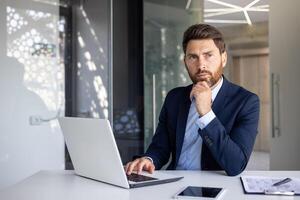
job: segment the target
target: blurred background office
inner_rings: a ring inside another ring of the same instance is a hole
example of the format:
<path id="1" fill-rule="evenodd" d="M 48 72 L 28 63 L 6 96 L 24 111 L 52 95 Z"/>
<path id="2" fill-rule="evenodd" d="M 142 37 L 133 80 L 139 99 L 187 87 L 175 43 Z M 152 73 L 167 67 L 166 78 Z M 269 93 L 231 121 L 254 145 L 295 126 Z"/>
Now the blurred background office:
<path id="1" fill-rule="evenodd" d="M 218 27 L 224 35 L 227 45 L 229 60 L 224 73 L 228 79 L 260 95 L 261 109 L 259 131 L 253 153 L 247 166 L 247 170 L 300 170 L 300 158 L 297 154 L 300 149 L 300 124 L 297 120 L 300 113 L 298 103 L 300 90 L 297 89 L 300 59 L 298 52 L 300 45 L 297 32 L 300 32 L 299 14 L 300 1 L 293 0 L 126 0 L 2 0 L 0 3 L 0 89 L 1 95 L 0 112 L 0 189 L 13 184 L 42 169 L 73 169 L 72 163 L 65 145 L 57 120 L 58 116 L 68 116 L 98 118 L 108 118 L 111 122 L 123 163 L 129 161 L 133 155 L 143 153 L 148 146 L 154 133 L 162 103 L 168 91 L 177 86 L 184 86 L 191 83 L 183 63 L 183 54 L 181 45 L 183 32 L 189 26 L 196 23 L 207 23 Z"/>

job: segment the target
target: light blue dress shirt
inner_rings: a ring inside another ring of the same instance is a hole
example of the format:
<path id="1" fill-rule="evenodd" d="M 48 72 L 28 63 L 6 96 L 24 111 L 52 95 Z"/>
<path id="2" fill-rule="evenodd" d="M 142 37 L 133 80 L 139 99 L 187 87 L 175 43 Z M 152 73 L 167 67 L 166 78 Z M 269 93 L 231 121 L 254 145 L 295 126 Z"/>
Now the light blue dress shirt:
<path id="1" fill-rule="evenodd" d="M 198 128 L 203 129 L 216 117 L 212 110 L 203 116 L 199 118 L 199 115 L 196 109 L 195 100 L 193 99 L 190 107 L 186 127 L 184 139 L 182 148 L 179 160 L 176 169 L 179 170 L 201 170 L 201 156 L 202 142 L 202 138 L 198 132 Z M 212 91 L 212 102 L 215 99 L 223 83 L 223 76 L 218 84 Z"/>

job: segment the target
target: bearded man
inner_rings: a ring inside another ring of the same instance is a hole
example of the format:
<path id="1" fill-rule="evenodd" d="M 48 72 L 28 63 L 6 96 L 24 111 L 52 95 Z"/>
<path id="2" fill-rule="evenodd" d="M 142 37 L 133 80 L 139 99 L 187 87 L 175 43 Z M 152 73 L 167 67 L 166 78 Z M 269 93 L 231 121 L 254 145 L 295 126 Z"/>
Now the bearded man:
<path id="1" fill-rule="evenodd" d="M 184 61 L 185 65 L 193 84 L 186 87 L 179 87 L 174 89 L 169 92 L 166 98 L 161 111 L 157 128 L 150 145 L 145 154 L 135 157 L 133 161 L 127 163 L 125 170 L 128 175 L 135 171 L 139 173 L 143 170 L 147 171 L 151 173 L 156 169 L 161 169 L 169 160 L 171 155 L 171 160 L 167 169 L 174 170 L 223 170 L 230 176 L 234 176 L 240 173 L 245 169 L 254 146 L 258 126 L 259 116 L 259 99 L 257 95 L 250 92 L 245 89 L 230 82 L 224 77 L 223 72 L 227 60 L 227 56 L 224 39 L 220 31 L 214 27 L 206 24 L 197 24 L 190 27 L 185 31 L 182 44 L 184 53 Z"/>

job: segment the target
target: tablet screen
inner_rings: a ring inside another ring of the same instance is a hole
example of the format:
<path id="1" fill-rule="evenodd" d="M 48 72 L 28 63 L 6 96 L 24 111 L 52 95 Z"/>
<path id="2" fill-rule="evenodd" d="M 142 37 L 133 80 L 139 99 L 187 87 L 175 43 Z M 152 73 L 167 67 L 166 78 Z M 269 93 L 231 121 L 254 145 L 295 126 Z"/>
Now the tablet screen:
<path id="1" fill-rule="evenodd" d="M 190 186 L 186 188 L 183 191 L 178 194 L 178 196 L 184 196 L 201 197 L 208 197 L 213 198 L 217 196 L 222 189 L 222 188 L 203 187 L 198 187 Z"/>

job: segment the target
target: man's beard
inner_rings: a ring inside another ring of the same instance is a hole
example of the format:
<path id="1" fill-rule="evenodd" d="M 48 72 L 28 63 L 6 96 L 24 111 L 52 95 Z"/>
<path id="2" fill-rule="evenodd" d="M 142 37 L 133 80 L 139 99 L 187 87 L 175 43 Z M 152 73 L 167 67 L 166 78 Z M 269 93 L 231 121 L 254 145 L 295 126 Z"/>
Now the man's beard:
<path id="1" fill-rule="evenodd" d="M 214 73 L 211 72 L 207 70 L 200 70 L 200 69 L 194 74 L 190 74 L 189 70 L 188 69 L 186 65 L 186 67 L 190 77 L 193 83 L 195 84 L 199 82 L 205 81 L 208 85 L 210 88 L 214 86 L 220 79 L 222 77 L 223 71 L 223 67 L 222 61 L 219 66 L 217 71 Z M 205 76 L 200 76 L 201 74 L 204 75 L 205 73 Z"/>

